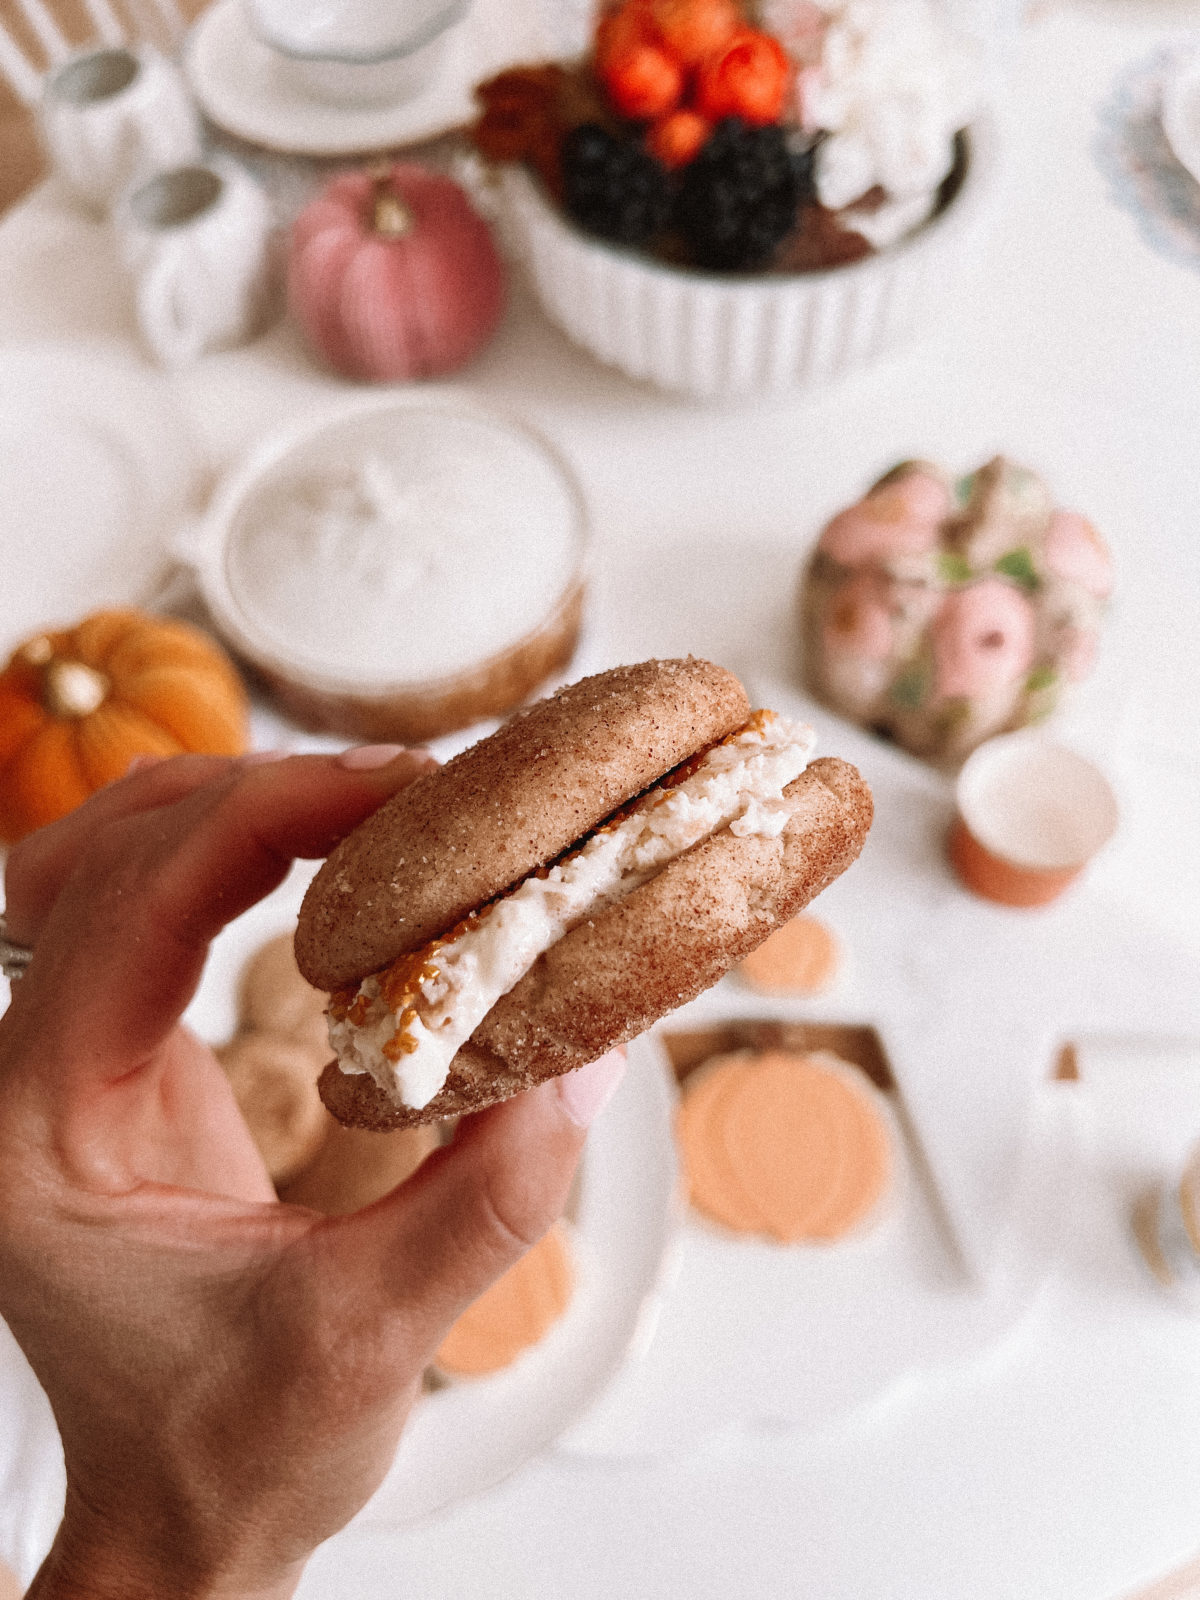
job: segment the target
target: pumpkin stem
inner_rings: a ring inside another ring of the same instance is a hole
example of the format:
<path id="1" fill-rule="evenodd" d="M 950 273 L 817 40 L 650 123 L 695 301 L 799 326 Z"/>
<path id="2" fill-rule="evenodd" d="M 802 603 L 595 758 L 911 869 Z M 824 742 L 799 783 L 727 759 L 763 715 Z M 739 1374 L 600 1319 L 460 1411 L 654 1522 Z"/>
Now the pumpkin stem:
<path id="1" fill-rule="evenodd" d="M 81 718 L 92 714 L 108 696 L 110 686 L 109 681 L 103 674 L 81 662 L 66 660 L 53 660 L 47 665 L 43 676 L 42 697 L 46 710 L 53 716 L 65 718 Z"/>
<path id="2" fill-rule="evenodd" d="M 413 212 L 403 198 L 391 187 L 392 169 L 390 163 L 382 163 L 371 167 L 370 172 L 374 186 L 371 224 L 374 232 L 379 236 L 388 239 L 398 239 L 408 235 L 415 223 Z"/>

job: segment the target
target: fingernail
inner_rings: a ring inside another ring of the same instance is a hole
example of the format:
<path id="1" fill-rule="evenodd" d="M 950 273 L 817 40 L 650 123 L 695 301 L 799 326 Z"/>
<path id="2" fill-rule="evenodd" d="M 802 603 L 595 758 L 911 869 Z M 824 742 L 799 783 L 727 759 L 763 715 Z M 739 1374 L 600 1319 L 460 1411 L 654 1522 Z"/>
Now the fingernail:
<path id="1" fill-rule="evenodd" d="M 147 768 L 157 765 L 165 758 L 154 754 L 139 754 L 132 757 L 126 769 L 125 775 L 129 776 Z"/>
<path id="2" fill-rule="evenodd" d="M 290 749 L 277 748 L 249 752 L 240 758 L 240 764 L 244 767 L 250 767 L 278 762 L 289 758 L 293 753 Z"/>
<path id="3" fill-rule="evenodd" d="M 407 747 L 399 744 L 376 744 L 350 748 L 340 753 L 336 758 L 337 763 L 344 768 L 353 771 L 363 771 L 376 769 L 386 765 L 401 755 L 406 753 Z"/>
<path id="4" fill-rule="evenodd" d="M 626 1069 L 625 1050 L 618 1048 L 595 1061 L 565 1075 L 558 1080 L 560 1098 L 568 1116 L 580 1127 L 588 1127 L 600 1113 L 616 1089 Z"/>

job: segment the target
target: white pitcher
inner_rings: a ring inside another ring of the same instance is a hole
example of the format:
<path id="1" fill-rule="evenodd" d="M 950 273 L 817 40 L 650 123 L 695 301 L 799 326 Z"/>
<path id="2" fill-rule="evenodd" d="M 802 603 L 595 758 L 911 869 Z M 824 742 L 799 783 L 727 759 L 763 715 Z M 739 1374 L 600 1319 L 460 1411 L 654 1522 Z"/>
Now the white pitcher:
<path id="1" fill-rule="evenodd" d="M 135 279 L 137 319 L 146 343 L 164 364 L 181 365 L 209 350 L 240 344 L 260 330 L 272 309 L 275 285 L 273 225 L 269 200 L 257 183 L 235 163 L 221 158 L 162 171 L 125 195 L 115 215 L 124 257 Z"/>
<path id="2" fill-rule="evenodd" d="M 41 134 L 52 168 L 80 202 L 99 213 L 104 214 L 132 182 L 154 170 L 200 158 L 201 136 L 198 117 L 179 69 L 161 53 L 146 45 L 97 48 L 71 56 L 46 77 L 39 112 Z"/>

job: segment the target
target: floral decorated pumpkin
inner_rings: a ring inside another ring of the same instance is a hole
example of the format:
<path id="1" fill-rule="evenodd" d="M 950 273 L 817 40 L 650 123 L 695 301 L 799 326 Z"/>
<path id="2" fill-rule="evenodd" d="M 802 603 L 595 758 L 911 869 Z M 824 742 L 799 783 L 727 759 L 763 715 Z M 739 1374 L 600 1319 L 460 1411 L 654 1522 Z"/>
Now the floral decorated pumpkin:
<path id="1" fill-rule="evenodd" d="M 1080 513 L 1056 509 L 1043 479 L 1031 471 L 998 457 L 956 483 L 928 462 L 903 462 L 827 525 L 804 572 L 801 594 L 805 678 L 812 693 L 837 711 L 934 762 L 957 763 L 984 739 L 1040 719 L 1053 709 L 1064 689 L 1088 675 L 1095 656 L 1103 614 L 1112 586 L 1112 559 L 1096 528 Z"/>

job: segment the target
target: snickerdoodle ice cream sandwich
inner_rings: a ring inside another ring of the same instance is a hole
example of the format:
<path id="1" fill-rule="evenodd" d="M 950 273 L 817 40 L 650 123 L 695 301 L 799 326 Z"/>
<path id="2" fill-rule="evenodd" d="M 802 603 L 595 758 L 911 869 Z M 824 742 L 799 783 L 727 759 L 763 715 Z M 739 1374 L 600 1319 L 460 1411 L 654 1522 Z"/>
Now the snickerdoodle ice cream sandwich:
<path id="1" fill-rule="evenodd" d="M 873 814 L 870 791 L 854 767 L 835 758 L 812 759 L 813 734 L 805 725 L 751 707 L 737 677 L 711 662 L 689 658 L 640 662 L 588 677 L 517 713 L 495 733 L 397 794 L 334 850 L 305 896 L 296 936 L 297 962 L 308 981 L 330 992 L 330 1039 L 337 1056 L 320 1077 L 321 1098 L 336 1117 L 354 1126 L 389 1129 L 474 1111 L 593 1060 L 708 988 L 846 869 L 859 853 Z"/>

